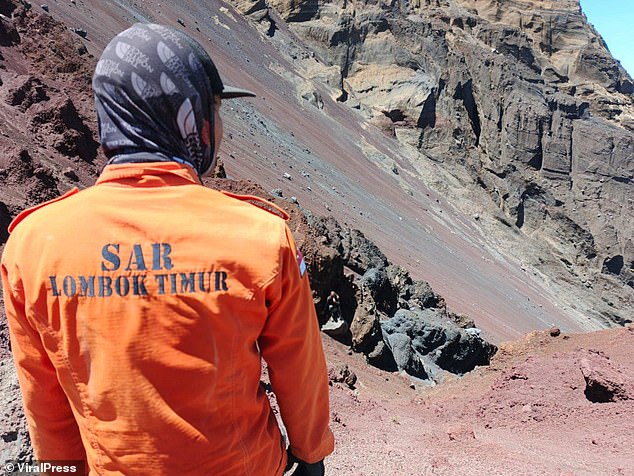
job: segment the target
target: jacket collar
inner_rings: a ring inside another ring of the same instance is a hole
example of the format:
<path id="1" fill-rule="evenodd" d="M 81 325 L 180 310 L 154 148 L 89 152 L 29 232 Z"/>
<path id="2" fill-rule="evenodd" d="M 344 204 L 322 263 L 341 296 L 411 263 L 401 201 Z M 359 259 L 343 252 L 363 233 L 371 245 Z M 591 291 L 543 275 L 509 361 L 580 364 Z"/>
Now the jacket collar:
<path id="1" fill-rule="evenodd" d="M 145 163 L 135 163 L 115 164 L 107 165 L 96 182 L 97 185 L 105 183 L 115 183 L 119 185 L 142 187 L 153 187 L 171 185 L 201 184 L 200 179 L 192 167 L 175 162 L 149 162 Z"/>

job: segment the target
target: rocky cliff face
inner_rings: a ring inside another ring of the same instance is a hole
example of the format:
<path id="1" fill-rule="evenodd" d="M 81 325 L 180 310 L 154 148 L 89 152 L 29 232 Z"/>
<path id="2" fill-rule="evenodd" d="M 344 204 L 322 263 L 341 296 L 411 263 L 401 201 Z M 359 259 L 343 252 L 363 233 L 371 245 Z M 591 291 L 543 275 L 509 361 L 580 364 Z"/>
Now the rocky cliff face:
<path id="1" fill-rule="evenodd" d="M 566 331 L 588 330 L 632 318 L 632 242 L 631 82 L 584 19 L 576 2 L 504 2 L 503 7 L 494 1 L 342 2 L 239 0 L 193 2 L 191 8 L 149 0 L 131 5 L 106 1 L 97 5 L 81 0 L 74 3 L 49 4 L 46 9 L 23 2 L 1 2 L 0 80 L 1 148 L 0 233 L 21 207 L 93 181 L 103 160 L 98 154 L 89 84 L 94 60 L 110 37 L 134 21 L 154 21 L 175 24 L 209 47 L 226 78 L 257 91 L 257 101 L 232 103 L 226 114 L 227 132 L 221 154 L 231 177 L 252 179 L 297 200 L 317 214 L 332 214 L 341 222 L 363 231 L 395 263 L 408 269 L 414 278 L 428 281 L 455 312 L 468 314 L 497 341 L 554 324 Z M 67 29 L 51 20 L 64 20 Z"/>
<path id="2" fill-rule="evenodd" d="M 494 203 L 500 213 L 495 217 L 515 233 L 514 237 L 492 228 L 501 249 L 514 254 L 567 293 L 583 293 L 584 287 L 602 298 L 591 306 L 596 317 L 619 323 L 631 320 L 634 301 L 634 185 L 634 84 L 582 13 L 578 0 L 555 1 L 485 0 L 340 1 L 330 2 L 273 0 L 265 1 L 234 0 L 233 4 L 260 26 L 263 33 L 289 50 L 306 76 L 326 88 L 331 97 L 357 110 L 364 120 L 379 127 L 388 136 L 396 137 L 406 150 L 415 150 L 421 161 L 432 159 L 460 181 L 461 187 L 441 187 L 466 212 L 473 210 L 473 203 Z M 311 52 L 302 56 L 287 45 L 301 43 Z M 303 97 L 317 105 L 309 91 Z"/>

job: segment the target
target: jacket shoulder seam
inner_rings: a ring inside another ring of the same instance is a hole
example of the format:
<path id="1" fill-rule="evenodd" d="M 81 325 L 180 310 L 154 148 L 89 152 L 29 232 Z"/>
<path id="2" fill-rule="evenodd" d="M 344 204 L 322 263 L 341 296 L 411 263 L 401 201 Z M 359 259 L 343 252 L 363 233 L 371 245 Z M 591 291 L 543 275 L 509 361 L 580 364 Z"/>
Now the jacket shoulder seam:
<path id="1" fill-rule="evenodd" d="M 79 189 L 75 186 L 74 188 L 60 196 L 50 200 L 26 209 L 19 213 L 12 221 L 8 227 L 8 232 L 12 233 L 19 223 L 23 221 L 26 217 L 30 215 L 36 211 L 49 205 L 60 201 L 78 193 Z"/>

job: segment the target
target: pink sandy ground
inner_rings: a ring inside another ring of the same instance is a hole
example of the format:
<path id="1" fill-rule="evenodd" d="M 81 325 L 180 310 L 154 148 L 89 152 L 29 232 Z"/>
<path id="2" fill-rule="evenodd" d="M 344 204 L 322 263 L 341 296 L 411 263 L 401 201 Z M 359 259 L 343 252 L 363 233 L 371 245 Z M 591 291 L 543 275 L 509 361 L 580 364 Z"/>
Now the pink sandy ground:
<path id="1" fill-rule="evenodd" d="M 411 386 L 409 378 L 367 367 L 359 355 L 349 355 L 345 347 L 325 337 L 324 343 L 330 366 L 336 368 L 346 364 L 358 377 L 356 388 L 351 389 L 341 383 L 334 383 L 331 390 L 332 427 L 336 437 L 336 450 L 327 460 L 327 473 L 335 475 L 602 475 L 634 475 L 634 393 L 630 393 L 630 400 L 593 404 L 584 395 L 585 383 L 580 367 L 584 361 L 598 371 L 616 372 L 631 389 L 634 382 L 634 327 L 583 334 L 565 334 L 552 338 L 548 332 L 535 332 L 516 342 L 503 344 L 490 366 L 480 368 L 463 378 L 453 378 L 436 387 Z"/>

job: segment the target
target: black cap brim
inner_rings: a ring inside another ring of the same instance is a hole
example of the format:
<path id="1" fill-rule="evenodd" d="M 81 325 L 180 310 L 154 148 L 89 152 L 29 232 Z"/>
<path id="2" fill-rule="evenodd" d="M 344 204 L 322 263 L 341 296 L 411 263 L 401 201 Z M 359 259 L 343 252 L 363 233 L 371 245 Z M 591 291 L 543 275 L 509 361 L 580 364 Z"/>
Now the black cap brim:
<path id="1" fill-rule="evenodd" d="M 250 91 L 230 86 L 224 85 L 222 92 L 218 94 L 221 98 L 226 99 L 241 97 L 256 97 L 256 94 Z"/>

